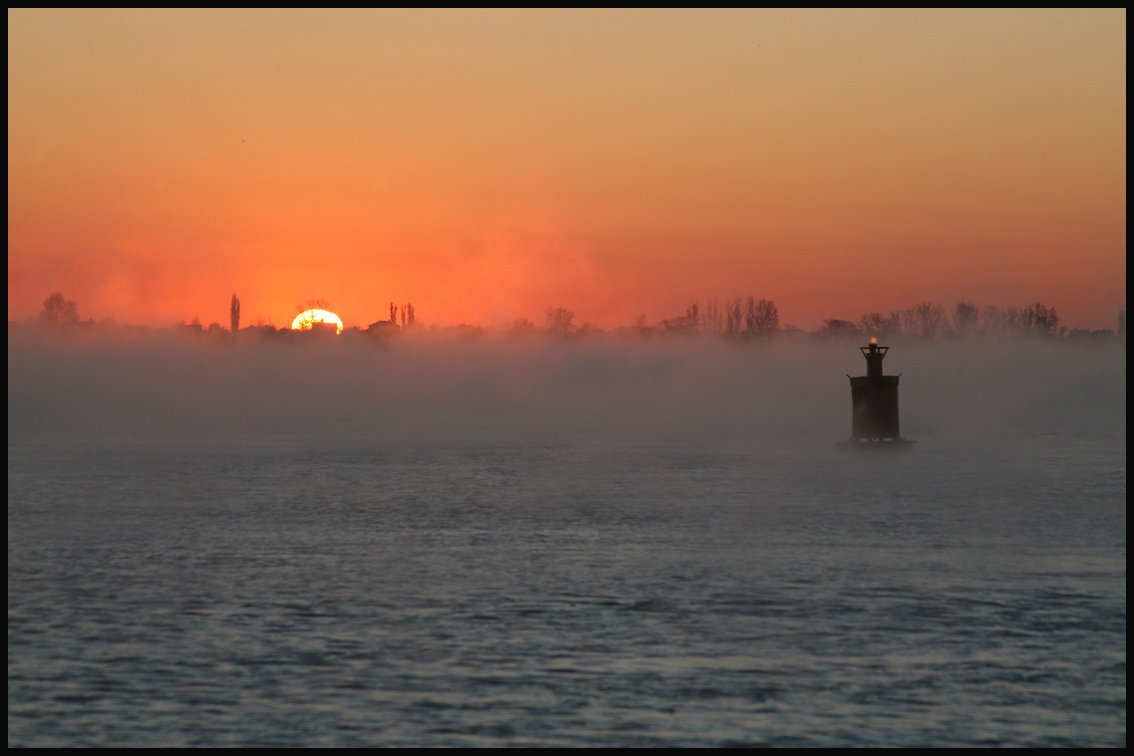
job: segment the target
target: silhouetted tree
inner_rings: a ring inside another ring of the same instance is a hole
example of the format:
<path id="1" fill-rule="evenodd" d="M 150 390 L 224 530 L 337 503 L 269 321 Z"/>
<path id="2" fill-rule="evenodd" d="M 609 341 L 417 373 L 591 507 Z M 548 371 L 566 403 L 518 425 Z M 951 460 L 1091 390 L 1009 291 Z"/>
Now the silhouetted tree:
<path id="1" fill-rule="evenodd" d="M 700 321 L 701 329 L 708 333 L 721 333 L 724 329 L 724 315 L 720 305 L 714 298 L 707 303 Z"/>
<path id="2" fill-rule="evenodd" d="M 332 311 L 332 305 L 328 300 L 321 298 L 307 299 L 303 304 L 295 306 L 297 312 L 301 313 L 316 309 L 328 311 Z"/>
<path id="3" fill-rule="evenodd" d="M 740 298 L 736 298 L 725 304 L 725 333 L 728 335 L 737 335 L 740 331 L 742 320 L 742 302 Z"/>
<path id="4" fill-rule="evenodd" d="M 1047 336 L 1051 336 L 1056 334 L 1059 322 L 1059 317 L 1054 307 L 1048 307 L 1037 301 L 1035 304 L 1024 307 L 1021 311 L 1021 326 L 1026 333 Z"/>
<path id="5" fill-rule="evenodd" d="M 240 302 L 234 292 L 231 299 L 230 308 L 230 329 L 231 333 L 235 334 L 239 331 L 240 313 Z"/>
<path id="6" fill-rule="evenodd" d="M 44 308 L 40 316 L 41 321 L 52 326 L 70 326 L 78 323 L 77 305 L 76 301 L 65 300 L 61 292 L 54 292 L 43 303 Z"/>
<path id="7" fill-rule="evenodd" d="M 889 316 L 884 316 L 879 312 L 873 312 L 862 316 L 859 321 L 859 326 L 864 334 L 873 337 L 884 339 L 901 331 L 901 317 L 899 312 L 891 312 Z"/>
<path id="8" fill-rule="evenodd" d="M 556 308 L 548 307 L 546 311 L 546 326 L 549 331 L 559 334 L 568 334 L 572 332 L 574 313 L 563 308 Z"/>
<path id="9" fill-rule="evenodd" d="M 772 300 L 764 299 L 755 301 L 752 296 L 747 298 L 745 317 L 746 329 L 748 333 L 758 335 L 766 335 L 778 330 L 779 322 L 778 309 Z"/>
<path id="10" fill-rule="evenodd" d="M 1003 334 L 1018 331 L 1020 319 L 1018 308 L 1000 308 L 994 305 L 989 305 L 981 310 L 982 329 L 989 333 L 998 333 Z"/>
<path id="11" fill-rule="evenodd" d="M 318 298 L 316 299 L 308 299 L 304 304 L 295 306 L 299 314 L 306 313 L 312 310 L 321 310 L 333 312 L 331 303 L 327 299 Z M 305 326 L 309 329 L 315 329 L 316 323 L 323 322 L 315 320 L 312 316 L 306 316 L 300 323 L 301 327 Z M 287 331 L 291 329 L 286 327 L 281 330 Z"/>
<path id="12" fill-rule="evenodd" d="M 415 317 L 415 311 L 412 303 L 407 303 L 400 308 L 401 327 L 404 330 L 414 325 Z M 397 321 L 392 319 L 392 323 Z"/>
<path id="13" fill-rule="evenodd" d="M 955 305 L 952 317 L 954 331 L 959 336 L 969 336 L 977 330 L 979 318 L 979 310 L 975 305 L 967 301 L 961 301 Z"/>
<path id="14" fill-rule="evenodd" d="M 908 310 L 902 311 L 903 328 L 907 333 L 931 340 L 937 338 L 945 318 L 945 308 L 940 304 L 926 301 L 918 304 Z"/>

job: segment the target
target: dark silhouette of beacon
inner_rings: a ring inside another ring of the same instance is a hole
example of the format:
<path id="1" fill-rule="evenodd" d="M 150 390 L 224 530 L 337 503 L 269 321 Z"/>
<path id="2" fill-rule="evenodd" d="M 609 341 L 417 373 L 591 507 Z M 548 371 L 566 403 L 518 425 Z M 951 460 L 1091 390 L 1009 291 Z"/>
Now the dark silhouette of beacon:
<path id="1" fill-rule="evenodd" d="M 883 375 L 882 362 L 890 347 L 878 345 L 876 339 L 872 338 L 869 345 L 860 348 L 867 362 L 867 375 L 855 377 L 849 376 L 852 395 L 852 431 L 847 446 L 858 447 L 909 448 L 914 442 L 901 438 L 899 427 L 898 393 L 899 375 Z"/>

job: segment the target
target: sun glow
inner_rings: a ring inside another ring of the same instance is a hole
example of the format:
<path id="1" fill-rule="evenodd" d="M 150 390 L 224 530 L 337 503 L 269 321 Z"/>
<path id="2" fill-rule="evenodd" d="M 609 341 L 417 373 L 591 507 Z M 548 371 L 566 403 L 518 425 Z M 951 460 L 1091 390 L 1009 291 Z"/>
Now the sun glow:
<path id="1" fill-rule="evenodd" d="M 311 330 L 318 324 L 334 325 L 336 329 L 336 334 L 340 334 L 343 330 L 343 324 L 340 318 L 336 314 L 326 310 L 320 309 L 309 309 L 296 316 L 291 325 L 291 329 L 296 330 Z"/>

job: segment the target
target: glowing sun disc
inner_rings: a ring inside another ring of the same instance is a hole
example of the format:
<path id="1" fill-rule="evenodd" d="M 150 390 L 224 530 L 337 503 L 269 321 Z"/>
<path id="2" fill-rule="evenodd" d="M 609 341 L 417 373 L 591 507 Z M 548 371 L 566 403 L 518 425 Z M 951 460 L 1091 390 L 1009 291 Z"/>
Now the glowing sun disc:
<path id="1" fill-rule="evenodd" d="M 315 324 L 319 323 L 334 324 L 336 327 L 336 334 L 342 333 L 343 328 L 343 324 L 340 318 L 334 313 L 321 309 L 309 309 L 296 316 L 291 325 L 291 329 L 296 330 L 311 330 Z"/>

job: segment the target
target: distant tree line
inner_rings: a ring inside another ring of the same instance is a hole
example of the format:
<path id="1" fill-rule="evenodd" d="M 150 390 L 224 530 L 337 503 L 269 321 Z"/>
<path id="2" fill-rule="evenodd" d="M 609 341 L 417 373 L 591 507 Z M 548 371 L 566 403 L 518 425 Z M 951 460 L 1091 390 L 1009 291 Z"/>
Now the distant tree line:
<path id="1" fill-rule="evenodd" d="M 1069 330 L 1063 327 L 1056 308 L 1039 302 L 1023 306 L 1001 307 L 993 305 L 982 307 L 966 300 L 955 304 L 951 310 L 937 302 L 923 301 L 911 307 L 884 313 L 876 311 L 862 315 L 857 321 L 829 318 L 813 333 L 820 337 L 889 338 L 909 338 L 925 340 L 992 335 L 999 336 L 1016 335 L 1047 338 L 1085 338 L 1104 339 L 1116 336 L 1114 330 Z M 643 315 L 634 328 L 641 333 L 702 333 L 721 334 L 727 337 L 768 337 L 776 334 L 804 332 L 792 326 L 781 327 L 778 310 L 773 300 L 749 297 L 720 301 L 711 299 L 704 308 L 694 301 L 681 315 L 662 320 L 654 329 L 647 326 Z M 1125 338 L 1125 309 L 1118 313 L 1118 336 Z"/>
<path id="2" fill-rule="evenodd" d="M 1039 302 L 1022 306 L 999 307 L 994 305 L 981 307 L 967 300 L 958 302 L 949 310 L 938 302 L 924 301 L 902 310 L 868 312 L 855 320 L 828 318 L 811 335 L 826 338 L 860 338 L 933 340 L 985 336 L 1019 336 L 1103 340 L 1115 338 L 1115 330 L 1069 330 L 1062 325 L 1056 308 Z M 794 326 L 781 326 L 778 308 L 773 300 L 749 296 L 689 304 L 684 312 L 649 326 L 645 316 L 640 314 L 634 326 L 615 330 L 642 336 L 688 334 L 711 334 L 733 339 L 766 339 L 781 335 L 798 335 L 808 333 Z M 582 337 L 602 330 L 588 323 L 576 325 L 574 311 L 561 307 L 547 307 L 543 329 L 524 317 L 515 321 L 509 331 L 515 335 L 548 333 L 560 336 Z M 60 291 L 46 297 L 38 322 L 55 329 L 94 325 L 92 321 L 80 322 L 76 301 L 66 299 Z M 389 319 L 375 322 L 365 329 L 349 328 L 343 333 L 360 333 L 382 337 L 414 328 L 417 322 L 415 307 L 411 302 L 400 306 L 389 302 Z M 235 293 L 230 299 L 230 325 L 227 331 L 217 322 L 204 329 L 196 316 L 189 324 L 179 323 L 176 328 L 198 334 L 235 334 L 240 331 L 241 303 Z M 266 335 L 290 333 L 290 328 L 266 325 L 259 319 L 244 329 Z M 308 300 L 301 309 L 330 309 L 330 304 L 324 300 Z M 1125 339 L 1126 311 L 1118 312 L 1117 337 Z M 464 325 L 461 333 L 479 332 L 485 329 Z"/>
<path id="3" fill-rule="evenodd" d="M 883 314 L 879 312 L 866 313 L 856 322 L 828 319 L 819 331 L 827 335 L 858 334 L 880 338 L 909 337 L 925 340 L 982 335 L 1023 335 L 1045 337 L 1063 336 L 1068 334 L 1067 328 L 1060 328 L 1060 318 L 1055 308 L 1039 302 L 1021 307 L 1002 308 L 992 305 L 981 308 L 969 301 L 958 302 L 950 312 L 940 303 L 924 301 L 912 307 Z"/>
<path id="4" fill-rule="evenodd" d="M 661 326 L 664 331 L 688 333 L 718 333 L 730 336 L 769 336 L 780 329 L 778 308 L 772 300 L 749 296 L 745 298 L 738 297 L 722 301 L 713 299 L 703 308 L 696 302 L 690 304 L 682 315 L 663 320 Z"/>

